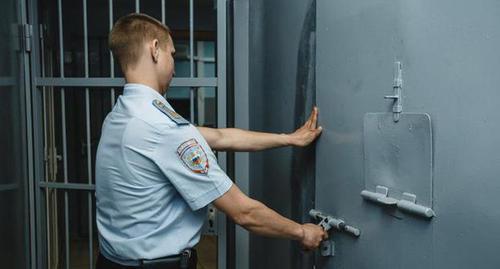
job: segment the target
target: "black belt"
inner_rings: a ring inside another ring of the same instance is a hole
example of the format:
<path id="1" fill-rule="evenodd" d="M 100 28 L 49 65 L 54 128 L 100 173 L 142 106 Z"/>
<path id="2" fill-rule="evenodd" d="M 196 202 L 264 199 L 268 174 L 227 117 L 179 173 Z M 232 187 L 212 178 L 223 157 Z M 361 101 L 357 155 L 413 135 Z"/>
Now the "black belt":
<path id="1" fill-rule="evenodd" d="M 148 269 L 163 269 L 163 266 L 169 266 L 173 265 L 180 269 L 196 269 L 196 265 L 197 259 L 196 251 L 192 249 L 186 249 L 182 253 L 178 255 L 161 258 L 150 260 L 141 260 L 141 268 Z M 194 268 L 193 266 L 194 263 Z"/>
<path id="2" fill-rule="evenodd" d="M 171 256 L 150 260 L 139 260 L 139 266 L 127 266 L 116 263 L 107 259 L 100 254 L 97 261 L 96 269 L 196 269 L 197 259 L 197 253 L 193 248 L 188 250 L 184 250 L 181 254 L 177 255 Z"/>

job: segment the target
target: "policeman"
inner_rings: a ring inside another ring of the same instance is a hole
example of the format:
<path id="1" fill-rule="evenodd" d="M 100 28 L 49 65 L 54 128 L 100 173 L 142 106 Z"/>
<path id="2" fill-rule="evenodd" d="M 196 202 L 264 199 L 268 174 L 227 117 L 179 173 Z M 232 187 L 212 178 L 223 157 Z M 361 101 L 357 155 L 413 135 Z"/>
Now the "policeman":
<path id="1" fill-rule="evenodd" d="M 97 269 L 122 268 L 196 268 L 197 257 L 193 247 L 198 243 L 208 204 L 212 203 L 237 223 L 248 230 L 262 235 L 286 238 L 299 241 L 305 249 L 314 249 L 328 236 L 319 226 L 312 224 L 300 224 L 281 216 L 261 203 L 248 197 L 238 189 L 221 169 L 211 148 L 218 150 L 255 150 L 288 145 L 308 145 L 319 135 L 321 129 L 316 127 L 317 111 L 313 111 L 311 117 L 302 128 L 290 135 L 266 134 L 233 129 L 196 128 L 176 113 L 163 96 L 173 76 L 175 49 L 167 27 L 153 18 L 143 14 L 130 14 L 118 20 L 109 35 L 109 47 L 122 68 L 127 83 L 124 87 L 124 92 L 104 121 L 96 159 L 96 193 L 97 223 L 99 234 L 100 254 L 97 260 Z"/>

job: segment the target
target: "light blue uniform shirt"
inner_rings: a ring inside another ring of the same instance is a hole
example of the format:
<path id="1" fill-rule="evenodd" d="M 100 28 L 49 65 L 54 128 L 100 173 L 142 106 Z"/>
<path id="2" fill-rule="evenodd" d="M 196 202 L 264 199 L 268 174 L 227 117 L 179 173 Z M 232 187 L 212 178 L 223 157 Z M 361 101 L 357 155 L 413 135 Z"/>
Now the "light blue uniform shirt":
<path id="1" fill-rule="evenodd" d="M 154 90 L 141 84 L 126 84 L 122 95 L 104 121 L 96 158 L 96 218 L 99 235 L 100 251 L 106 258 L 124 265 L 136 265 L 139 259 L 151 259 L 178 254 L 183 250 L 194 246 L 199 242 L 201 229 L 205 219 L 207 205 L 227 192 L 232 185 L 231 181 L 218 165 L 214 154 L 204 139 L 193 125 L 179 125 L 163 111 L 155 106 L 153 102 L 164 104 L 168 111 L 175 113 L 164 97 Z"/>

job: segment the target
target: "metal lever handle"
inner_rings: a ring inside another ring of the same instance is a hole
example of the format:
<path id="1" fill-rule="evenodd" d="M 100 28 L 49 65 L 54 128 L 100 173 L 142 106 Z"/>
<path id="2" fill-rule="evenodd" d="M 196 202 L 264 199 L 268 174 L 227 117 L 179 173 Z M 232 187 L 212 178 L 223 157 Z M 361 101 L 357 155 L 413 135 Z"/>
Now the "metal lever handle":
<path id="1" fill-rule="evenodd" d="M 434 212 L 431 208 L 416 204 L 416 196 L 413 194 L 407 193 L 403 193 L 401 201 L 400 199 L 397 204 L 398 208 L 404 211 L 418 215 L 428 218 L 435 216 Z"/>
<path id="2" fill-rule="evenodd" d="M 361 196 L 366 199 L 371 201 L 385 205 L 392 206 L 396 206 L 398 202 L 398 200 L 393 198 L 388 197 L 388 188 L 387 188 L 383 186 L 377 186 L 376 188 L 376 192 L 372 192 L 367 190 L 363 190 L 361 193 Z"/>
<path id="3" fill-rule="evenodd" d="M 332 228 L 348 233 L 356 237 L 360 237 L 360 230 L 354 227 L 347 225 L 343 220 L 335 218 L 331 216 L 323 214 L 322 212 L 314 209 L 309 210 L 309 215 L 314 219 L 320 221 L 318 225 L 320 225 L 325 231 L 329 231 Z M 330 239 L 321 243 L 321 256 L 334 256 L 335 252 L 335 243 Z"/>
<path id="4" fill-rule="evenodd" d="M 347 232 L 357 237 L 361 236 L 360 235 L 360 230 L 351 226 L 347 225 L 346 225 L 344 229 Z"/>
<path id="5" fill-rule="evenodd" d="M 310 209 L 309 214 L 313 219 L 318 220 L 321 222 L 317 225 L 319 225 L 325 229 L 325 231 L 329 231 L 332 228 L 348 233 L 354 236 L 359 237 L 360 235 L 360 230 L 352 226 L 346 224 L 344 220 L 335 218 L 331 216 L 323 214 L 322 212 L 314 209 Z"/>
<path id="6" fill-rule="evenodd" d="M 402 98 L 400 96 L 396 95 L 391 95 L 383 97 L 386 99 L 397 99 L 395 100 Z"/>
<path id="7" fill-rule="evenodd" d="M 376 186 L 376 192 L 372 192 L 367 190 L 362 190 L 361 195 L 364 199 L 388 206 L 397 206 L 398 209 L 417 215 L 427 218 L 431 218 L 436 215 L 431 208 L 416 204 L 416 195 L 409 193 L 402 193 L 402 199 L 400 200 L 394 198 L 388 197 L 388 188 L 383 186 Z"/>

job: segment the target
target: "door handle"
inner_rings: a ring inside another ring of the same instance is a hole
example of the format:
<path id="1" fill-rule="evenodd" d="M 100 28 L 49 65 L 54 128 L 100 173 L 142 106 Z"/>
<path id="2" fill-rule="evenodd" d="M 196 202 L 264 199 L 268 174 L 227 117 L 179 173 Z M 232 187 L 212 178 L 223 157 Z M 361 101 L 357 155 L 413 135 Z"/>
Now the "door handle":
<path id="1" fill-rule="evenodd" d="M 364 199 L 386 206 L 395 206 L 399 209 L 403 211 L 427 218 L 431 218 L 435 216 L 435 212 L 431 208 L 416 204 L 416 195 L 409 193 L 404 192 L 400 200 L 394 198 L 388 197 L 388 193 L 389 189 L 384 186 L 376 186 L 376 191 L 372 192 L 367 190 L 362 190 L 361 195 Z"/>
<path id="2" fill-rule="evenodd" d="M 360 237 L 360 230 L 352 226 L 346 224 L 344 220 L 340 219 L 324 214 L 320 210 L 311 209 L 309 212 L 310 217 L 320 222 L 317 224 L 322 227 L 327 232 L 333 228 L 339 231 L 347 233 L 352 235 L 356 237 Z M 329 239 L 322 242 L 320 248 L 321 246 L 321 256 L 334 256 L 334 244 L 333 240 Z"/>
<path id="3" fill-rule="evenodd" d="M 313 219 L 318 220 L 321 222 L 317 225 L 320 225 L 325 231 L 329 231 L 332 227 L 339 231 L 348 233 L 357 237 L 361 236 L 360 235 L 360 230 L 356 228 L 346 224 L 344 220 L 340 219 L 324 214 L 320 211 L 319 210 L 311 209 L 309 212 L 309 214 Z"/>

